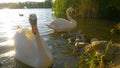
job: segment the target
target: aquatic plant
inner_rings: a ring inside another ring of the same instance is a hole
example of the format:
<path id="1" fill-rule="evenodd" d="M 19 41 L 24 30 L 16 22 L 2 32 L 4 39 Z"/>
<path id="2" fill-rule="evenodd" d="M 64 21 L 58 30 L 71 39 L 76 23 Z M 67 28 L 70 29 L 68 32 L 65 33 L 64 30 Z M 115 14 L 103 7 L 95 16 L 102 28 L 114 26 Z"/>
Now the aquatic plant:
<path id="1" fill-rule="evenodd" d="M 110 30 L 110 31 L 113 35 L 113 33 L 118 34 L 120 34 L 120 23 L 118 23 L 114 26 L 115 27 Z"/>
<path id="2" fill-rule="evenodd" d="M 85 48 L 86 47 L 90 46 L 90 44 L 88 45 L 83 46 L 85 47 L 77 47 L 73 44 L 70 43 L 66 45 L 67 52 L 62 53 L 65 54 L 66 54 L 70 56 L 74 57 L 74 58 L 76 61 L 77 62 L 75 66 L 73 67 L 78 68 L 87 68 L 85 67 L 90 68 L 94 68 L 98 67 L 101 68 L 105 68 L 105 66 L 108 66 L 112 64 L 112 61 L 110 57 L 109 61 L 107 57 L 109 54 L 109 50 L 112 44 L 112 41 L 110 41 L 106 44 L 102 46 L 106 46 L 101 49 L 103 49 L 103 53 L 99 53 L 99 51 L 97 52 L 98 51 L 95 52 L 93 47 L 88 47 L 90 48 L 86 53 Z M 68 65 L 67 68 L 69 68 Z M 92 50 L 94 51 L 91 51 Z"/>
<path id="3" fill-rule="evenodd" d="M 105 49 L 103 48 L 104 49 L 104 53 L 100 54 L 97 56 L 95 56 L 97 55 L 91 52 L 90 54 L 89 52 L 85 54 L 88 56 L 89 62 L 88 64 L 90 65 L 90 68 L 95 68 L 97 66 L 100 68 L 104 68 L 106 64 L 106 63 L 110 63 L 110 61 L 105 60 L 108 58 L 106 57 L 108 54 L 109 48 L 112 44 L 112 42 L 110 41 L 105 45 Z M 109 60 L 111 60 L 110 58 Z"/>

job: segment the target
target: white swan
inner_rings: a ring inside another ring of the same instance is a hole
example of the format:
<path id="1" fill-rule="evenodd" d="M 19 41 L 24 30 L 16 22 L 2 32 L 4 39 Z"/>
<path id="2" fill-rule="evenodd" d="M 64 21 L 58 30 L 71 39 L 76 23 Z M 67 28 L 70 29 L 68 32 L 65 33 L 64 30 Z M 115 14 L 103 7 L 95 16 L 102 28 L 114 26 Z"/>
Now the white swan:
<path id="1" fill-rule="evenodd" d="M 37 18 L 35 14 L 31 14 L 29 17 L 29 20 L 32 27 L 32 32 L 30 29 L 26 28 L 20 28 L 17 32 L 14 37 L 15 45 L 15 52 L 16 50 L 15 58 L 28 65 L 36 68 L 46 68 L 50 67 L 53 63 L 53 58 L 51 53 L 46 42 L 41 38 L 37 28 Z"/>
<path id="2" fill-rule="evenodd" d="M 66 10 L 66 15 L 67 15 L 67 17 L 69 20 L 63 19 L 63 18 L 59 18 L 53 21 L 50 24 L 47 25 L 49 28 L 53 29 L 54 31 L 56 31 L 56 32 L 66 32 L 66 31 L 70 31 L 73 30 L 76 26 L 77 25 L 77 22 L 70 15 L 71 13 L 73 13 L 74 9 L 71 7 Z M 69 20 L 71 20 L 69 21 Z"/>

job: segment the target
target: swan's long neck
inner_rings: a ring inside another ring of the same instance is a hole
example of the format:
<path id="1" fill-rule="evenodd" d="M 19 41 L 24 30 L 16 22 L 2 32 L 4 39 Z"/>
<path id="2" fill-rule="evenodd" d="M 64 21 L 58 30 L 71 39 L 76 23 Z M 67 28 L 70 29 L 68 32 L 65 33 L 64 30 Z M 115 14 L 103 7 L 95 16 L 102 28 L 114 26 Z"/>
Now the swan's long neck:
<path id="1" fill-rule="evenodd" d="M 71 21 L 71 20 L 75 20 L 70 16 L 69 11 L 66 11 L 67 18 Z"/>
<path id="2" fill-rule="evenodd" d="M 39 31 L 38 33 L 37 22 L 37 16 L 34 14 L 30 14 L 29 19 L 29 21 L 31 25 L 33 34 L 34 34 L 36 43 L 37 43 L 38 47 L 38 48 L 40 51 L 44 51 L 44 49 L 42 45 L 42 40 L 41 42 Z"/>
<path id="3" fill-rule="evenodd" d="M 70 10 L 67 10 L 66 13 L 67 18 L 71 21 L 71 24 L 72 22 L 75 27 L 77 24 L 77 23 L 70 15 L 70 13 L 69 15 Z"/>
<path id="4" fill-rule="evenodd" d="M 42 59 L 40 60 L 44 63 L 45 61 L 45 63 L 50 65 L 52 62 L 51 54 L 48 52 L 46 51 L 48 51 L 46 47 L 45 43 L 44 43 L 42 38 L 40 38 L 40 36 L 37 26 L 37 16 L 35 14 L 31 14 L 29 17 L 29 21 L 31 25 L 33 34 L 35 38 L 35 41 L 37 46 L 35 47 L 37 47 L 36 52 L 37 52 L 37 56 L 41 57 Z"/>
<path id="5" fill-rule="evenodd" d="M 40 36 L 37 26 L 32 26 L 32 30 L 34 34 L 35 38 L 37 44 L 39 49 L 42 51 L 44 51 L 44 49 L 41 42 L 42 42 L 40 38 Z"/>

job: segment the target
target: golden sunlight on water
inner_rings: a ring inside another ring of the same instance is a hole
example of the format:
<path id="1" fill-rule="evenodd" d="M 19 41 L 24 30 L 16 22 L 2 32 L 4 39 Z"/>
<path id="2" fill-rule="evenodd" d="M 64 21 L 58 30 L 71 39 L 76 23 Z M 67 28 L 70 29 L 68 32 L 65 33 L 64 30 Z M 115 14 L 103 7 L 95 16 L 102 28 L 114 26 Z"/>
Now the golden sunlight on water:
<path id="1" fill-rule="evenodd" d="M 4 42 L 0 43 L 1 46 L 7 46 L 5 45 L 10 46 L 14 46 L 14 40 L 12 39 L 10 39 Z"/>
<path id="2" fill-rule="evenodd" d="M 15 51 L 11 50 L 13 51 L 10 51 L 0 55 L 0 59 L 2 57 L 9 56 L 10 57 L 15 55 Z"/>
<path id="3" fill-rule="evenodd" d="M 14 45 L 13 36 L 14 38 L 15 30 L 12 29 L 14 25 L 13 23 L 4 23 L 2 24 L 3 28 L 0 29 L 0 32 L 4 32 L 6 33 L 2 36 L 5 36 L 7 39 L 7 41 L 0 43 L 0 45 L 4 45 L 2 44 L 6 45 L 4 44 L 10 45 Z"/>
<path id="4" fill-rule="evenodd" d="M 13 39 L 9 39 L 9 40 L 5 42 L 11 46 L 14 46 L 14 40 Z"/>
<path id="5" fill-rule="evenodd" d="M 1 10 L 10 10 L 10 8 L 4 8 Z"/>
<path id="6" fill-rule="evenodd" d="M 13 46 L 14 45 L 14 41 L 13 40 L 14 34 L 15 34 L 11 28 L 13 27 L 11 26 L 13 25 L 9 24 L 7 26 L 0 30 L 3 31 L 1 32 L 7 31 L 4 35 L 7 39 L 7 41 L 0 43 L 1 47 L 2 45 Z"/>

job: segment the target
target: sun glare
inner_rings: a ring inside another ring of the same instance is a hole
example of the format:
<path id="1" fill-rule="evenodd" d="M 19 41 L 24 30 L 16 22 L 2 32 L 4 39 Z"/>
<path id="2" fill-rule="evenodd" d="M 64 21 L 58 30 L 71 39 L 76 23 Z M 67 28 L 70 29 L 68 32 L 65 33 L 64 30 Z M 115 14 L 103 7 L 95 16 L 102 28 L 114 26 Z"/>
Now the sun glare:
<path id="1" fill-rule="evenodd" d="M 0 0 L 0 3 L 5 3 L 16 2 L 14 3 L 18 2 L 22 2 L 31 1 L 40 2 L 44 2 L 46 0 Z"/>
<path id="2" fill-rule="evenodd" d="M 13 50 L 11 51 L 10 51 L 6 53 L 0 55 L 0 59 L 2 57 L 8 56 L 7 57 L 9 56 L 10 57 L 15 55 L 15 51 Z M 1 61 L 1 63 L 2 63 L 2 62 Z"/>
<path id="3" fill-rule="evenodd" d="M 0 32 L 5 34 L 3 36 L 9 39 L 6 39 L 8 40 L 2 43 L 0 43 L 0 45 L 4 45 L 2 46 L 7 45 L 13 46 L 14 44 L 13 38 L 15 31 L 14 29 L 13 31 L 13 26 L 16 24 L 13 23 L 14 21 L 11 16 L 12 16 L 14 12 L 12 11 L 10 10 L 12 9 L 6 8 L 5 8 L 0 11 L 1 17 L 0 16 L 1 21 L 0 19 L 1 25 L 1 27 Z"/>
<path id="4" fill-rule="evenodd" d="M 9 11 L 11 9 L 9 8 L 2 8 L 2 10 Z"/>
<path id="5" fill-rule="evenodd" d="M 9 10 L 11 8 L 2 8 L 5 10 Z"/>
<path id="6" fill-rule="evenodd" d="M 6 34 L 4 35 L 6 35 L 8 39 L 12 39 L 14 35 L 14 31 L 12 29 L 12 24 L 7 24 L 9 25 L 5 24 L 8 25 L 4 27 L 3 30 L 4 31 L 6 31 Z"/>
<path id="7" fill-rule="evenodd" d="M 9 44 L 11 46 L 15 45 L 14 44 L 14 40 L 13 39 L 9 39 L 7 42 L 7 44 Z"/>
<path id="8" fill-rule="evenodd" d="M 0 46 L 7 46 L 5 45 L 10 46 L 14 46 L 14 40 L 12 39 L 8 39 L 10 40 L 0 43 Z"/>

